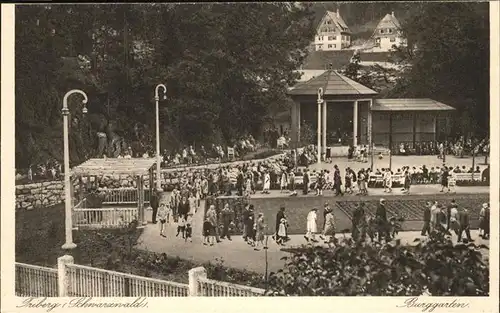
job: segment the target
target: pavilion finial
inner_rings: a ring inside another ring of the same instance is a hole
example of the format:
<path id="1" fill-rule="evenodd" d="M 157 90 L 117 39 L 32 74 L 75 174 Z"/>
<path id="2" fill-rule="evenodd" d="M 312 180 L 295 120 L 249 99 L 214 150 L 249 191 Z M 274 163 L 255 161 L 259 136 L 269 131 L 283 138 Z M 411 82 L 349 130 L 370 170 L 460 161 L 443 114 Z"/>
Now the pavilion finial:
<path id="1" fill-rule="evenodd" d="M 323 92 L 323 88 L 319 88 L 318 91 L 318 101 L 320 104 L 323 100 L 322 101 Z"/>

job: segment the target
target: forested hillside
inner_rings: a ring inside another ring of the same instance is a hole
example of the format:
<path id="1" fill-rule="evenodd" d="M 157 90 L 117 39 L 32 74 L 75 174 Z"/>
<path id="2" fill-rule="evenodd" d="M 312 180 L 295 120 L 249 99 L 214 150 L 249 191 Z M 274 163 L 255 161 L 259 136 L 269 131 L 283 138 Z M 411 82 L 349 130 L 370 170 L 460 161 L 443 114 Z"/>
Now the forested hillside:
<path id="1" fill-rule="evenodd" d="M 271 111 L 282 111 L 287 104 L 286 90 L 298 77 L 294 71 L 302 63 L 306 48 L 314 34 L 312 25 L 313 17 L 308 5 L 298 7 L 280 3 L 230 4 L 151 4 L 131 5 L 121 4 L 93 5 L 16 6 L 16 163 L 20 168 L 52 158 L 62 161 L 62 98 L 68 90 L 80 87 L 89 95 L 88 116 L 81 115 L 81 99 L 77 96 L 69 98 L 71 114 L 70 151 L 72 163 L 78 163 L 93 155 L 96 145 L 96 131 L 124 137 L 128 144 L 154 145 L 155 114 L 154 89 L 157 84 L 164 83 L 167 87 L 167 100 L 160 103 L 160 111 L 162 147 L 170 150 L 185 145 L 226 143 L 248 133 L 257 134 L 264 119 Z"/>
<path id="2" fill-rule="evenodd" d="M 285 91 L 299 78 L 295 71 L 303 63 L 317 23 L 326 9 L 334 11 L 338 6 L 334 3 L 315 3 L 296 6 L 283 3 L 209 4 L 190 5 L 167 4 L 117 5 L 16 5 L 16 167 L 23 167 L 52 158 L 62 161 L 62 98 L 69 89 L 80 88 L 87 92 L 89 101 L 87 117 L 81 114 L 81 100 L 76 96 L 70 98 L 71 115 L 70 150 L 72 163 L 78 163 L 92 156 L 97 145 L 96 131 L 103 131 L 121 136 L 130 144 L 153 144 L 155 124 L 154 87 L 161 82 L 167 85 L 167 101 L 160 101 L 161 141 L 162 148 L 174 149 L 182 145 L 230 141 L 249 132 L 257 136 L 265 117 L 286 110 L 289 102 Z M 399 51 L 395 55 L 404 67 L 392 89 L 383 94 L 389 97 L 429 97 L 458 108 L 455 130 L 485 134 L 489 126 L 489 28 L 488 3 L 340 3 L 340 12 L 356 36 L 370 35 L 379 19 L 393 10 L 402 23 L 411 48 Z M 366 76 L 359 79 L 368 84 Z"/>

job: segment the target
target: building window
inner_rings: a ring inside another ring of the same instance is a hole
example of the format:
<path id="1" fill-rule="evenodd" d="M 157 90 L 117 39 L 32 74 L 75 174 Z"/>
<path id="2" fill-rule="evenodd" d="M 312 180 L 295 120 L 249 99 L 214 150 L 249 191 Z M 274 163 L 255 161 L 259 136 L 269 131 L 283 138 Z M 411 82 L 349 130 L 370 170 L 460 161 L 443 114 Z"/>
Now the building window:
<path id="1" fill-rule="evenodd" d="M 395 38 L 391 38 L 390 41 L 391 42 L 395 42 L 397 40 Z"/>
<path id="2" fill-rule="evenodd" d="M 325 22 L 327 23 L 325 24 L 330 25 L 331 23 L 331 21 L 329 20 Z"/>
<path id="3" fill-rule="evenodd" d="M 329 43 L 328 48 L 332 48 L 332 45 L 330 44 Z"/>
<path id="4" fill-rule="evenodd" d="M 333 48 L 336 48 L 336 44 L 333 44 Z"/>
<path id="5" fill-rule="evenodd" d="M 318 36 L 318 41 L 323 41 L 323 36 Z"/>
<path id="6" fill-rule="evenodd" d="M 393 29 L 388 29 L 389 34 L 390 33 L 393 33 Z"/>
<path id="7" fill-rule="evenodd" d="M 380 33 L 383 34 L 384 32 L 384 30 L 382 29 L 380 29 Z"/>
<path id="8" fill-rule="evenodd" d="M 318 50 L 322 50 L 323 46 L 324 45 L 318 45 Z"/>
<path id="9" fill-rule="evenodd" d="M 329 36 L 328 39 L 330 41 L 336 40 L 336 36 Z"/>

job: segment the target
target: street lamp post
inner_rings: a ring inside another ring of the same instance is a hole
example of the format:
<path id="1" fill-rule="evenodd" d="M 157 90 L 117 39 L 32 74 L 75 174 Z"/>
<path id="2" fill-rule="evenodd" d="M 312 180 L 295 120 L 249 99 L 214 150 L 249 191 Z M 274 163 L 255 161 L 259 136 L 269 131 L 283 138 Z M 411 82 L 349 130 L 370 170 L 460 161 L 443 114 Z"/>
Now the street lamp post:
<path id="1" fill-rule="evenodd" d="M 64 176 L 65 198 L 65 244 L 63 244 L 62 248 L 68 250 L 76 248 L 76 245 L 73 241 L 72 230 L 73 232 L 72 217 L 72 210 L 71 179 L 69 159 L 69 140 L 68 136 L 69 130 L 68 120 L 69 110 L 67 102 L 69 96 L 76 93 L 80 94 L 85 98 L 82 100 L 83 106 L 82 112 L 86 115 L 87 111 L 86 104 L 88 100 L 87 95 L 82 91 L 74 88 L 66 93 L 63 99 L 63 104 L 62 113 L 63 117 L 64 163 Z"/>
<path id="2" fill-rule="evenodd" d="M 155 89 L 156 112 L 156 159 L 157 175 L 156 173 L 157 179 L 157 190 L 161 190 L 161 182 L 160 178 L 161 174 L 160 153 L 160 147 L 159 114 L 159 89 L 162 88 L 164 92 L 164 96 L 163 99 L 166 100 L 166 93 L 167 89 L 165 85 L 163 84 L 158 84 Z"/>

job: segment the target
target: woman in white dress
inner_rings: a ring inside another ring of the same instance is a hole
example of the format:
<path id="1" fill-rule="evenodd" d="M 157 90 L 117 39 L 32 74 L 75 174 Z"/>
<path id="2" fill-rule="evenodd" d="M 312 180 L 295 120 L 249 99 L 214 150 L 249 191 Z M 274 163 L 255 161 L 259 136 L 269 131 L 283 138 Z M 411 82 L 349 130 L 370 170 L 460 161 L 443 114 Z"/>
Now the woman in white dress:
<path id="1" fill-rule="evenodd" d="M 307 232 L 305 236 L 304 236 L 307 241 L 318 242 L 315 238 L 315 234 L 317 233 L 317 214 L 318 208 L 314 208 L 308 213 L 307 218 Z"/>
<path id="2" fill-rule="evenodd" d="M 385 180 L 384 192 L 392 192 L 392 173 L 390 169 L 386 169 L 386 170 L 384 174 L 384 182 Z"/>
<path id="3" fill-rule="evenodd" d="M 281 187 L 280 190 L 281 194 L 282 192 L 287 190 L 288 180 L 287 174 L 285 170 L 283 170 L 282 173 L 280 187 Z"/>
<path id="4" fill-rule="evenodd" d="M 263 178 L 263 192 L 261 192 L 267 194 L 269 193 L 270 185 L 270 176 L 268 172 L 266 171 Z"/>

